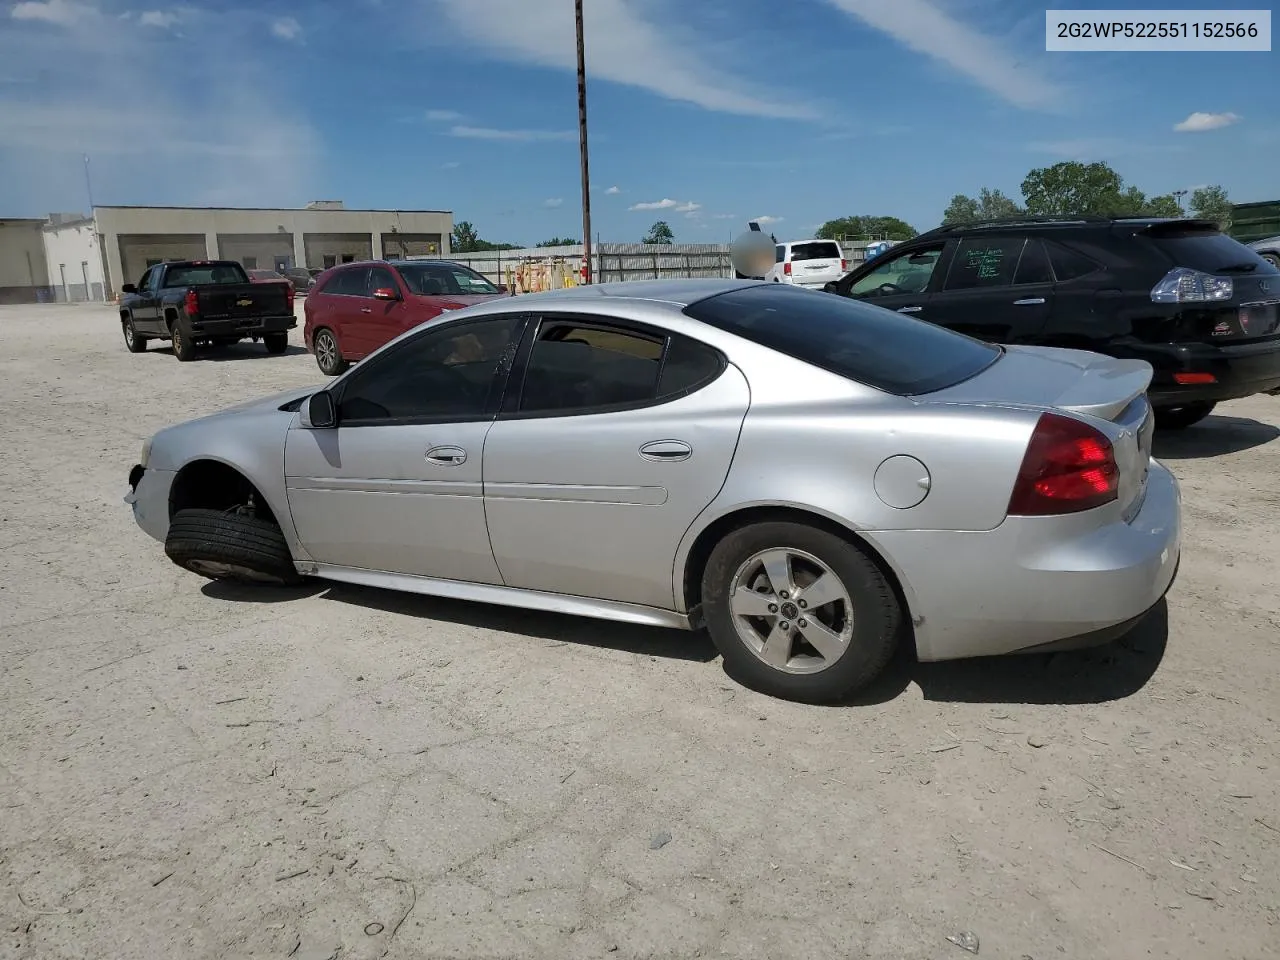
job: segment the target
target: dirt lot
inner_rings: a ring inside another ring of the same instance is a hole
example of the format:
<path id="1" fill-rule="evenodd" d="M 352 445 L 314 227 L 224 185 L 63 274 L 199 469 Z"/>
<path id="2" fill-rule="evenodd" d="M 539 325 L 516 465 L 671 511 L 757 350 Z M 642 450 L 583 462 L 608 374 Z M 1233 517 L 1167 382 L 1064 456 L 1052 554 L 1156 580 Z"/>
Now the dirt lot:
<path id="1" fill-rule="evenodd" d="M 181 365 L 163 347 L 128 355 L 109 309 L 64 307 L 0 308 L 0 478 L 0 957 L 36 958 L 789 957 L 957 958 L 971 955 L 946 938 L 976 935 L 982 958 L 1275 958 L 1280 940 L 1280 691 L 1280 397 L 1232 402 L 1204 425 L 1156 446 L 1184 483 L 1186 555 L 1166 608 L 1120 646 L 1090 653 L 921 666 L 903 662 L 858 704 L 824 710 L 770 701 L 729 682 L 705 637 L 339 587 L 284 593 L 228 590 L 178 570 L 136 526 L 121 499 L 142 440 L 161 425 L 321 377 L 301 347 L 274 358 L 254 344 Z"/>

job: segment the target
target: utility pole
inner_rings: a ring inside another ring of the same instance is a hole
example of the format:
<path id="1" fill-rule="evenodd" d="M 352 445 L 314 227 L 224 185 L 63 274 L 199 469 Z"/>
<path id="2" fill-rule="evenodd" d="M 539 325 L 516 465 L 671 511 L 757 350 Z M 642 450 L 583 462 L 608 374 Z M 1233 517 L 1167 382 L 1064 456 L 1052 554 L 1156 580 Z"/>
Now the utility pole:
<path id="1" fill-rule="evenodd" d="M 591 284 L 593 280 L 588 149 L 587 129 L 585 55 L 583 23 L 583 0 L 575 0 L 575 17 L 577 52 L 577 70 L 582 210 L 585 280 L 585 284 Z"/>
<path id="2" fill-rule="evenodd" d="M 87 153 L 84 156 L 84 167 L 89 208 L 88 212 L 88 216 L 93 217 L 93 198 L 90 173 L 90 159 Z"/>

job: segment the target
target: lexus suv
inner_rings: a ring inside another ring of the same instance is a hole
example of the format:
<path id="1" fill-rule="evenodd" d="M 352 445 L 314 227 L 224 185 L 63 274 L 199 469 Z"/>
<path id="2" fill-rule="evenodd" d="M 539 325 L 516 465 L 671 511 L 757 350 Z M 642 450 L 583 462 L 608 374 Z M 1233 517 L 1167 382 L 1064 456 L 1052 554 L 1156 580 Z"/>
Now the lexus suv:
<path id="1" fill-rule="evenodd" d="M 1255 251 L 1222 233 L 1216 223 L 1195 219 L 1023 218 L 947 225 L 913 238 L 822 288 L 830 293 L 861 299 L 985 340 L 1005 344 L 1035 344 L 1088 350 L 1116 357 L 1143 359 L 1155 368 L 1148 394 L 1159 427 L 1181 429 L 1205 419 L 1219 402 L 1280 389 L 1280 269 Z"/>

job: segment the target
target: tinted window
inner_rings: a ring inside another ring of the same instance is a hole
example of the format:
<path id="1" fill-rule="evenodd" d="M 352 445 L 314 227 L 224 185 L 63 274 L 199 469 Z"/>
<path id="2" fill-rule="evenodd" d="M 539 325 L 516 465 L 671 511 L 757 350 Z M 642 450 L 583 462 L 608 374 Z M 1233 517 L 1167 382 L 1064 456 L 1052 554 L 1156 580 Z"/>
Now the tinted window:
<path id="1" fill-rule="evenodd" d="M 165 272 L 163 281 L 165 288 L 182 287 L 206 284 L 231 284 L 248 282 L 248 277 L 239 264 L 209 264 L 211 265 L 171 266 Z"/>
<path id="2" fill-rule="evenodd" d="M 496 287 L 480 274 L 459 264 L 432 262 L 399 264 L 398 269 L 410 292 L 423 296 L 444 295 L 458 296 L 473 295 L 491 295 L 499 293 Z"/>
<path id="3" fill-rule="evenodd" d="M 1035 237 L 1028 240 L 1020 258 L 1014 280 L 1015 285 L 1049 283 L 1053 283 L 1054 277 L 1043 242 Z"/>
<path id="4" fill-rule="evenodd" d="M 719 353 L 706 345 L 679 335 L 672 335 L 664 357 L 658 384 L 657 395 L 659 399 L 676 396 L 702 386 L 716 378 L 723 371 L 724 363 Z"/>
<path id="5" fill-rule="evenodd" d="M 1085 276 L 1099 269 L 1099 265 L 1088 257 L 1053 242 L 1048 242 L 1046 246 L 1055 277 L 1058 282 L 1065 282 Z"/>
<path id="6" fill-rule="evenodd" d="M 140 291 L 146 290 L 152 278 L 152 269 L 147 269 L 135 286 Z"/>
<path id="7" fill-rule="evenodd" d="M 897 395 L 916 395 L 942 389 L 972 377 L 999 358 L 1001 349 L 914 318 L 858 301 L 771 284 L 737 290 L 705 299 L 687 307 L 684 312 L 689 316 L 833 373 Z"/>
<path id="8" fill-rule="evenodd" d="M 841 259 L 841 252 L 837 243 L 827 242 L 795 243 L 791 245 L 791 261 L 796 262 L 817 259 Z"/>
<path id="9" fill-rule="evenodd" d="M 775 262 L 780 263 L 784 262 L 786 257 L 786 247 L 783 245 L 777 245 L 775 249 Z"/>
<path id="10" fill-rule="evenodd" d="M 329 282 L 324 291 L 326 293 L 360 297 L 367 296 L 367 288 L 368 268 L 363 267 L 338 271 Z"/>
<path id="11" fill-rule="evenodd" d="M 1024 243 L 1024 238 L 974 236 L 962 239 L 959 243 L 943 288 L 948 291 L 1005 286 L 1012 284 Z"/>
<path id="12" fill-rule="evenodd" d="M 927 289 L 943 250 L 943 244 L 918 249 L 889 258 L 879 258 L 875 261 L 877 265 L 867 274 L 852 284 L 846 295 L 858 298 L 872 299 L 883 296 L 924 293 Z"/>
<path id="13" fill-rule="evenodd" d="M 1227 235 L 1217 232 L 1182 230 L 1177 232 L 1157 233 L 1153 242 L 1178 265 L 1213 273 L 1225 271 L 1231 272 L 1242 272 L 1241 268 L 1251 264 L 1250 273 L 1276 273 L 1277 269 L 1265 260 L 1254 250 Z M 1227 268 L 1237 268 L 1232 271 Z"/>
<path id="14" fill-rule="evenodd" d="M 519 318 L 503 317 L 445 325 L 403 342 L 375 358 L 371 364 L 361 366 L 345 384 L 338 405 L 341 422 L 419 419 L 461 420 L 484 419 L 498 370 Z"/>
<path id="15" fill-rule="evenodd" d="M 380 289 L 389 289 L 399 294 L 399 288 L 391 271 L 388 267 L 375 266 L 370 269 L 370 278 L 368 284 L 369 296 L 374 291 Z"/>
<path id="16" fill-rule="evenodd" d="M 591 409 L 649 401 L 655 397 L 664 343 L 663 339 L 610 328 L 555 322 L 544 325 L 529 357 L 519 408 L 522 413 Z"/>

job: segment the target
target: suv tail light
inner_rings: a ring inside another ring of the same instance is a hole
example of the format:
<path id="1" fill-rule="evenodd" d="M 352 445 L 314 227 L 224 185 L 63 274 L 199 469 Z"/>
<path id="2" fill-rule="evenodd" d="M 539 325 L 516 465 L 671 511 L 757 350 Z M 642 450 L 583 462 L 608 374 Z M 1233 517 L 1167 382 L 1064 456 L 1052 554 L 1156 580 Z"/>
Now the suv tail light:
<path id="1" fill-rule="evenodd" d="M 792 263 L 789 261 L 784 263 L 784 274 L 789 276 L 792 275 Z"/>
<path id="2" fill-rule="evenodd" d="M 1020 516 L 1058 515 L 1088 510 L 1108 503 L 1118 498 L 1119 470 L 1110 440 L 1100 431 L 1078 419 L 1054 413 L 1043 413 L 1037 423 L 1022 462 L 1008 506 L 1008 514 Z"/>
<path id="3" fill-rule="evenodd" d="M 1186 267 L 1177 267 L 1167 273 L 1151 290 L 1150 299 L 1157 303 L 1181 303 L 1210 302 L 1230 300 L 1234 292 L 1233 280 L 1225 277 L 1219 277 Z"/>
<path id="4" fill-rule="evenodd" d="M 197 293 L 195 289 L 188 289 L 184 299 L 184 311 L 190 316 L 194 316 L 198 314 L 199 310 Z"/>
<path id="5" fill-rule="evenodd" d="M 843 258 L 842 258 L 840 262 L 840 267 L 842 274 L 848 271 L 848 260 Z"/>
<path id="6" fill-rule="evenodd" d="M 294 312 L 295 294 L 295 288 L 291 281 L 288 285 L 286 296 L 287 296 L 287 308 L 290 313 Z"/>

